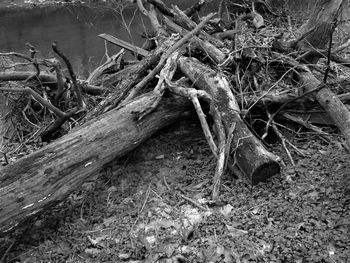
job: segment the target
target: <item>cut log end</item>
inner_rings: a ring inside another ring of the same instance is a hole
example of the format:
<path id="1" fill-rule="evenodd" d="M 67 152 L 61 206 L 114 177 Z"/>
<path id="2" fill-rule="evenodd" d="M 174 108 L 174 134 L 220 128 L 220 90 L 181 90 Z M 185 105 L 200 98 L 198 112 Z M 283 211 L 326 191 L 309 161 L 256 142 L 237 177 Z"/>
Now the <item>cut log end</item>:
<path id="1" fill-rule="evenodd" d="M 251 185 L 256 185 L 261 182 L 265 182 L 270 178 L 275 175 L 280 173 L 280 166 L 277 161 L 270 161 L 262 164 L 255 169 L 251 175 L 247 175 L 250 179 Z"/>

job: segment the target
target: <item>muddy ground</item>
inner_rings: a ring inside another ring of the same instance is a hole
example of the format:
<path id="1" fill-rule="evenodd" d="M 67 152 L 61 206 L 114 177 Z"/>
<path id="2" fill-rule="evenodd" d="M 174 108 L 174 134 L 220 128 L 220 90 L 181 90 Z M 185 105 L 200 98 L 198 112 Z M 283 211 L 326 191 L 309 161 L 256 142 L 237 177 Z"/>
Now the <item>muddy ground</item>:
<path id="1" fill-rule="evenodd" d="M 27 224 L 24 228 L 0 240 L 0 255 L 4 255 L 1 262 L 297 262 L 350 262 L 350 239 L 349 224 L 350 212 L 349 153 L 335 135 L 327 139 L 308 134 L 300 134 L 293 139 L 293 143 L 303 151 L 304 157 L 293 154 L 296 166 L 291 165 L 279 143 L 271 144 L 271 150 L 282 158 L 283 171 L 267 182 L 251 187 L 246 179 L 227 173 L 223 180 L 219 204 L 211 204 L 210 196 L 215 163 L 198 123 L 194 121 L 187 121 L 172 126 L 158 133 L 126 157 L 111 164 L 92 181 L 86 183 L 63 203 Z"/>

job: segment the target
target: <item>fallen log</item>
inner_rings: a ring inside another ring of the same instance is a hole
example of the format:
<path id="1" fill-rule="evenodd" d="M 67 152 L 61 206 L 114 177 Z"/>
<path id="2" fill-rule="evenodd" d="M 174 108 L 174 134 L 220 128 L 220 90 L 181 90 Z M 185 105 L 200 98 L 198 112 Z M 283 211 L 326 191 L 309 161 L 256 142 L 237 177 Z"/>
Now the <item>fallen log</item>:
<path id="1" fill-rule="evenodd" d="M 179 66 L 181 70 L 194 84 L 198 89 L 202 89 L 212 96 L 222 116 L 222 118 L 227 132 L 235 122 L 235 126 L 231 148 L 234 152 L 233 159 L 241 170 L 248 178 L 252 185 L 256 184 L 261 181 L 263 181 L 280 172 L 280 168 L 275 155 L 267 151 L 260 141 L 252 134 L 239 115 L 239 107 L 234 97 L 229 83 L 226 78 L 203 64 L 194 58 L 181 57 L 179 60 Z"/>
<path id="2" fill-rule="evenodd" d="M 191 111 L 190 103 L 185 99 L 179 98 L 163 99 L 156 110 L 145 117 L 140 121 L 135 121 L 135 112 L 141 111 L 154 100 L 154 96 L 147 94 L 132 101 L 119 109 L 115 109 L 92 120 L 72 131 L 67 135 L 39 150 L 17 161 L 0 169 L 0 236 L 5 234 L 12 230 L 21 223 L 63 200 L 86 180 L 90 177 L 95 175 L 105 164 L 125 154 L 134 149 L 158 130 L 169 124 L 189 116 Z"/>
<path id="3" fill-rule="evenodd" d="M 331 118 L 339 129 L 344 138 L 349 149 L 350 149 L 350 113 L 346 106 L 342 102 L 330 89 L 327 85 L 322 84 L 311 72 L 308 71 L 300 73 L 300 82 L 304 88 L 306 92 L 311 92 L 312 90 L 316 90 L 320 87 L 319 91 L 315 92 L 314 96 L 323 108 Z"/>
<path id="4" fill-rule="evenodd" d="M 0 72 L 0 81 L 23 81 L 29 79 L 38 79 L 40 82 L 45 83 L 56 83 L 57 81 L 56 77 L 53 75 L 44 73 L 40 73 L 40 74 L 37 78 L 36 73 L 37 72 L 31 71 L 19 71 L 17 72 Z"/>
<path id="5" fill-rule="evenodd" d="M 299 82 L 303 88 L 303 92 L 310 93 L 314 96 L 317 101 L 334 122 L 334 124 L 338 127 L 344 138 L 349 149 L 350 147 L 350 113 L 349 111 L 342 101 L 341 98 L 331 91 L 327 84 L 323 82 L 316 78 L 314 74 L 310 71 L 308 67 L 301 64 L 292 58 L 288 56 L 281 54 L 276 53 L 272 53 L 273 57 L 288 66 L 293 67 L 299 70 Z M 342 100 L 346 100 L 345 95 Z"/>

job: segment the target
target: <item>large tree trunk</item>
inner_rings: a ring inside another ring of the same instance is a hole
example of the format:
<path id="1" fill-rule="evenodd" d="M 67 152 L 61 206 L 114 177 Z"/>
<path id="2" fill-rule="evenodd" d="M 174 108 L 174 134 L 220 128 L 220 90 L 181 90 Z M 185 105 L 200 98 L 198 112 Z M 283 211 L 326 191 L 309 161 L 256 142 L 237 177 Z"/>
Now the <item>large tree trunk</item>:
<path id="1" fill-rule="evenodd" d="M 155 99 L 150 95 L 145 95 L 117 110 L 113 110 L 93 120 L 74 130 L 67 135 L 39 150 L 19 160 L 15 163 L 0 169 L 0 236 L 14 228 L 21 222 L 39 213 L 43 210 L 63 200 L 87 179 L 95 174 L 108 162 L 129 152 L 161 128 L 171 123 L 188 116 L 191 110 L 190 103 L 185 99 L 166 99 L 162 100 L 157 110 L 146 116 L 140 121 L 135 121 L 135 112 L 141 111 Z"/>

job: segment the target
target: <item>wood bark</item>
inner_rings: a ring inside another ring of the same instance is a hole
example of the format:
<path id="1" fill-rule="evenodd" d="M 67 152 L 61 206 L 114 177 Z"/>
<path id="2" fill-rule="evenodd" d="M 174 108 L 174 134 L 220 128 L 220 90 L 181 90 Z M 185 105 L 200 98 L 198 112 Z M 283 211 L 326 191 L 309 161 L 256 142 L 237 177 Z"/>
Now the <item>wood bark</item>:
<path id="1" fill-rule="evenodd" d="M 317 2 L 317 3 L 313 13 L 309 19 L 299 30 L 302 34 L 303 33 L 310 31 L 310 34 L 302 41 L 298 45 L 299 48 L 324 48 L 326 44 L 329 40 L 330 34 L 334 31 L 333 23 L 338 16 L 342 5 L 345 0 L 321 0 Z"/>
<path id="2" fill-rule="evenodd" d="M 0 81 L 23 81 L 29 79 L 27 78 L 37 79 L 36 74 L 36 72 L 32 71 L 21 71 L 17 72 L 0 72 Z M 40 73 L 39 77 L 39 81 L 45 83 L 56 83 L 57 81 L 56 77 L 55 76 L 50 74 Z"/>
<path id="3" fill-rule="evenodd" d="M 114 108 L 124 99 L 132 88 L 141 81 L 146 74 L 148 69 L 152 68 L 160 59 L 163 53 L 171 46 L 175 43 L 175 39 L 171 38 L 165 41 L 156 49 L 141 61 L 137 64 L 129 67 L 109 76 L 109 77 L 100 83 L 95 84 L 98 85 L 102 85 L 108 87 L 118 84 L 117 88 L 111 93 L 85 117 L 85 120 L 90 120 L 97 116 Z"/>
<path id="4" fill-rule="evenodd" d="M 260 141 L 252 134 L 239 115 L 239 107 L 232 92 L 231 86 L 224 76 L 207 67 L 203 64 L 194 58 L 189 58 L 181 57 L 179 60 L 179 65 L 183 73 L 190 78 L 196 87 L 205 91 L 212 96 L 222 116 L 222 118 L 227 131 L 235 122 L 235 126 L 231 148 L 234 152 L 233 157 L 237 165 L 248 178 L 253 185 L 265 180 L 278 173 L 280 169 L 276 156 L 266 150 Z"/>
<path id="5" fill-rule="evenodd" d="M 15 228 L 20 223 L 63 200 L 87 179 L 95 174 L 107 163 L 135 149 L 138 145 L 164 126 L 188 116 L 191 111 L 190 103 L 185 99 L 178 98 L 170 100 L 166 99 L 162 100 L 157 109 L 139 121 L 135 121 L 135 112 L 143 110 L 145 106 L 153 102 L 154 98 L 152 95 L 144 95 L 126 105 L 122 108 L 113 110 L 79 127 L 63 137 L 41 149 L 19 160 L 15 163 L 0 169 L 0 236 Z"/>
<path id="6" fill-rule="evenodd" d="M 334 30 L 334 24 L 344 3 L 344 0 L 322 0 L 318 2 L 313 14 L 306 24 L 301 27 L 300 31 L 305 32 L 309 30 L 313 27 L 316 28 L 299 44 L 303 47 L 320 48 L 324 48 L 327 42 L 330 41 L 330 37 Z M 310 91 L 322 85 L 322 88 L 313 95 L 329 115 L 337 126 L 344 137 L 349 148 L 350 148 L 350 113 L 346 106 L 341 101 L 329 88 L 329 87 L 316 78 L 310 71 L 305 71 L 300 74 L 300 81 L 306 91 Z M 315 63 L 319 60 L 319 56 L 311 56 L 305 60 Z"/>
<path id="7" fill-rule="evenodd" d="M 122 48 L 124 48 L 130 51 L 135 55 L 140 55 L 144 57 L 148 56 L 149 54 L 149 52 L 148 51 L 131 44 L 115 37 L 111 35 L 107 34 L 100 34 L 98 36 L 105 40 Z"/>
<path id="8" fill-rule="evenodd" d="M 135 120 L 136 113 L 152 107 L 154 101 L 160 99 L 154 95 L 147 94 L 125 104 L 120 104 L 140 82 L 145 81 L 144 77 L 161 59 L 165 60 L 171 48 L 176 43 L 177 39 L 169 37 L 156 49 L 149 53 L 139 49 L 139 53 L 147 56 L 137 64 L 111 75 L 97 84 L 116 88 L 105 100 L 86 116 L 86 123 L 60 139 L 4 168 L 0 168 L 0 236 L 10 231 L 22 222 L 61 201 L 90 177 L 95 175 L 105 164 L 116 158 L 126 154 L 162 127 L 189 115 L 191 111 L 190 103 L 185 99 L 162 99 L 156 109 L 143 117 L 140 122 Z M 234 153 L 232 159 L 253 184 L 263 181 L 280 171 L 277 161 L 277 157 L 266 150 L 262 144 L 250 131 L 240 116 L 240 110 L 233 94 L 231 85 L 223 75 L 207 67 L 195 59 L 182 57 L 179 60 L 179 65 L 184 74 L 200 89 L 205 90 L 213 98 L 221 114 L 227 133 L 235 125 L 231 149 Z M 322 84 L 310 71 L 305 70 L 300 73 L 300 81 L 307 91 L 315 91 L 315 97 L 334 120 L 345 137 L 350 149 L 350 115 L 346 108 L 327 87 Z M 299 32 L 312 32 L 299 44 L 301 48 L 317 47 L 322 48 L 330 34 L 332 22 L 337 15 L 343 0 L 321 0 L 326 10 L 320 9 Z M 199 37 L 192 35 L 192 44 L 209 54 L 213 61 L 220 64 L 226 61 L 226 57 L 218 47 L 223 46 L 222 42 L 202 31 Z M 198 26 L 179 10 L 175 9 L 173 14 L 179 23 L 190 31 Z M 25 80 L 29 77 L 34 76 L 34 72 L 21 72 L 19 73 L 0 73 L 0 80 Z M 40 81 L 57 83 L 56 76 L 40 74 Z M 156 17 L 153 12 L 147 12 L 157 26 Z M 93 92 L 99 93 L 105 90 L 94 85 Z M 188 33 L 183 29 L 173 27 L 173 30 L 183 34 Z M 156 68 L 162 68 L 161 62 Z M 223 164 L 217 167 L 224 168 Z"/>
<path id="9" fill-rule="evenodd" d="M 342 102 L 327 86 L 325 86 L 315 93 L 315 97 L 322 107 L 332 119 L 344 137 L 347 145 L 350 150 L 350 113 L 346 106 Z M 317 79 L 311 72 L 302 72 L 300 76 L 300 81 L 306 92 L 307 91 L 311 91 L 321 86 L 322 82 Z"/>
<path id="10" fill-rule="evenodd" d="M 292 41 L 289 44 L 281 43 L 281 47 L 296 47 L 308 51 L 313 50 L 316 48 L 323 49 L 330 40 L 334 30 L 335 29 L 334 24 L 341 10 L 342 6 L 345 2 L 344 0 L 321 0 L 318 1 L 313 14 L 307 22 L 298 30 L 303 34 L 307 33 L 305 38 L 298 42 Z M 292 66 L 301 69 L 300 76 L 300 82 L 306 92 L 310 92 L 314 90 L 313 95 L 335 123 L 344 137 L 349 148 L 350 148 L 350 112 L 337 95 L 332 92 L 327 85 L 316 78 L 309 69 L 303 66 L 290 57 L 284 56 L 278 53 L 277 57 L 284 60 Z M 315 52 L 306 52 L 306 56 L 305 54 L 302 59 L 308 63 L 317 63 L 320 58 L 319 54 L 316 55 Z M 332 53 L 328 59 L 332 59 Z M 296 46 L 292 44 L 293 42 L 297 44 Z M 287 49 L 283 51 L 287 52 Z"/>

